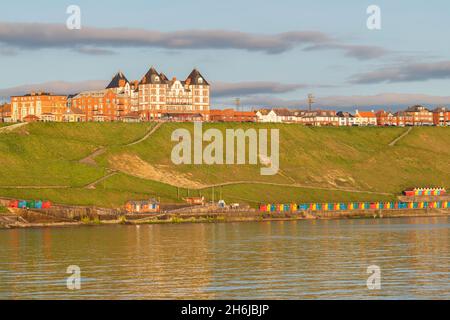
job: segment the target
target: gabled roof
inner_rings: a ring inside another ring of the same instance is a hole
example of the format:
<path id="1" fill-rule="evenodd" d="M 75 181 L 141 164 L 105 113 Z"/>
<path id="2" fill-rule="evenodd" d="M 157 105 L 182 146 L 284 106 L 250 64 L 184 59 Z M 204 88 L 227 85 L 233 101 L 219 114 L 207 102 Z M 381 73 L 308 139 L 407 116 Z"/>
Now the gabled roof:
<path id="1" fill-rule="evenodd" d="M 209 84 L 199 71 L 197 69 L 193 69 L 193 70 L 186 79 L 186 82 L 189 82 L 190 85 L 209 85 Z M 199 79 L 201 78 L 203 80 L 202 83 L 199 83 Z"/>
<path id="2" fill-rule="evenodd" d="M 169 80 L 165 74 L 161 72 L 160 74 L 160 78 L 163 83 L 168 82 Z"/>
<path id="3" fill-rule="evenodd" d="M 273 110 L 276 114 L 278 116 L 292 116 L 294 115 L 293 111 L 292 111 L 288 109 L 273 109 Z"/>
<path id="4" fill-rule="evenodd" d="M 428 111 L 430 110 L 425 107 L 421 105 L 415 105 L 410 107 L 405 110 L 407 112 L 418 112 L 423 110 L 424 111 Z"/>
<path id="5" fill-rule="evenodd" d="M 262 115 L 268 115 L 270 113 L 271 109 L 260 109 L 256 111 L 258 112 Z"/>
<path id="6" fill-rule="evenodd" d="M 359 111 L 356 113 L 356 117 L 357 116 L 364 118 L 375 118 L 376 116 L 374 112 L 368 111 Z"/>
<path id="7" fill-rule="evenodd" d="M 157 72 L 153 65 L 143 77 L 140 82 L 140 84 L 158 84 L 162 83 L 161 75 Z"/>
<path id="8" fill-rule="evenodd" d="M 448 107 L 442 106 L 440 107 L 438 107 L 433 110 L 433 112 L 443 112 L 450 111 L 450 109 L 446 108 Z"/>
<path id="9" fill-rule="evenodd" d="M 120 85 L 120 81 L 123 80 L 126 82 L 124 83 L 129 83 L 129 82 L 122 72 L 120 70 L 113 78 L 110 83 L 106 88 L 106 89 L 117 88 L 121 87 Z"/>
<path id="10" fill-rule="evenodd" d="M 2 104 L 4 105 L 0 105 L 0 112 L 2 112 L 6 113 L 11 112 L 11 105 L 9 104 Z"/>
<path id="11" fill-rule="evenodd" d="M 332 110 L 312 110 L 310 111 L 305 111 L 303 115 L 303 118 L 314 117 L 324 116 L 331 117 L 335 117 L 336 115 L 336 111 Z"/>
<path id="12" fill-rule="evenodd" d="M 354 118 L 354 116 L 349 112 L 340 111 L 335 114 L 339 117 L 345 117 Z"/>

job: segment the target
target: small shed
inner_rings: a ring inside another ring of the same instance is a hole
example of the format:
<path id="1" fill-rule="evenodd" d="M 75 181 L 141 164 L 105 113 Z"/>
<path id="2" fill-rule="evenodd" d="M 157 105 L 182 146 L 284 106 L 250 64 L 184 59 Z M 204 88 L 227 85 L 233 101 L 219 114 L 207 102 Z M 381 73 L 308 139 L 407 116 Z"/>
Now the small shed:
<path id="1" fill-rule="evenodd" d="M 192 205 L 204 205 L 205 203 L 205 199 L 202 195 L 202 197 L 191 197 L 183 198 L 186 202 Z"/>
<path id="2" fill-rule="evenodd" d="M 128 213 L 158 213 L 160 210 L 160 206 L 159 202 L 154 199 L 149 199 L 151 200 L 142 200 L 134 201 L 134 200 L 126 202 L 125 208 Z"/>

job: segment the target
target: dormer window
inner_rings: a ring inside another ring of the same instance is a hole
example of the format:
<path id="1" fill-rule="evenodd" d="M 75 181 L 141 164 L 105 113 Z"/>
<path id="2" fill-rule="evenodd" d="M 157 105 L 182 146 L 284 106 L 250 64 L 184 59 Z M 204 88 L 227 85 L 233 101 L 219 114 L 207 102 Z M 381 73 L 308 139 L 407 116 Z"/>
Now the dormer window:
<path id="1" fill-rule="evenodd" d="M 160 81 L 159 77 L 157 76 L 155 76 L 155 81 Z"/>
<path id="2" fill-rule="evenodd" d="M 199 84 L 203 83 L 203 80 L 200 76 L 198 79 L 198 83 L 201 83 Z"/>

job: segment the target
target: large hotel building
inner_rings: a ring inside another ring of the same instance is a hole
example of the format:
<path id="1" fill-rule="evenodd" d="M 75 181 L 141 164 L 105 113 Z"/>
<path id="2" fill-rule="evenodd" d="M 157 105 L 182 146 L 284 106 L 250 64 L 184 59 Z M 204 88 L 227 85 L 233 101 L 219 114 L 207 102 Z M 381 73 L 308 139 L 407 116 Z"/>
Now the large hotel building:
<path id="1" fill-rule="evenodd" d="M 57 95 L 41 92 L 36 92 L 22 96 L 11 96 L 12 121 L 134 121 L 158 119 L 198 119 L 207 120 L 209 116 L 210 100 L 210 85 L 198 70 L 194 69 L 184 81 L 173 77 L 170 81 L 163 73 L 158 72 L 152 66 L 140 81 L 129 81 L 121 71 L 117 73 L 106 88 L 101 90 L 81 92 L 77 94 L 68 96 L 64 95 Z"/>
<path id="2" fill-rule="evenodd" d="M 185 80 L 169 79 L 162 73 L 158 73 L 152 66 L 140 81 L 129 81 L 122 72 L 117 73 L 104 90 L 83 92 L 69 98 L 69 106 L 75 110 L 80 110 L 86 117 L 86 121 L 112 121 L 138 118 L 145 120 L 160 119 L 166 117 L 178 117 L 182 115 L 196 114 L 207 119 L 210 103 L 210 92 L 208 83 L 198 70 L 194 69 Z"/>

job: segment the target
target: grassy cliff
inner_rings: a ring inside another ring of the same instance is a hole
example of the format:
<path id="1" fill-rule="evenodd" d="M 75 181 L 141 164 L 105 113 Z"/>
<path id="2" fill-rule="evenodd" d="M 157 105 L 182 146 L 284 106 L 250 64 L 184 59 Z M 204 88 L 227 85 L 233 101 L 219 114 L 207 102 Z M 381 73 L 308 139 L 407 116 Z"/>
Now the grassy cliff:
<path id="1" fill-rule="evenodd" d="M 223 198 L 227 201 L 245 202 L 255 204 L 260 202 L 389 200 L 407 187 L 436 185 L 450 187 L 450 128 L 417 127 L 393 146 L 389 146 L 390 142 L 403 134 L 408 128 L 314 128 L 295 125 L 267 124 L 205 124 L 203 129 L 216 128 L 223 132 L 227 129 L 263 128 L 280 130 L 280 172 L 274 176 L 260 176 L 260 166 L 248 165 L 173 165 L 170 155 L 175 142 L 171 142 L 171 133 L 178 128 L 193 129 L 193 124 L 165 123 L 146 139 L 136 144 L 129 144 L 145 136 L 156 125 L 149 123 L 132 124 L 114 123 L 33 123 L 8 133 L 0 133 L 0 196 L 31 199 L 44 198 L 63 203 L 108 206 L 121 206 L 126 200 L 157 197 L 166 202 L 179 202 L 186 195 L 203 195 L 210 199 L 214 193 L 215 199 Z M 101 150 L 91 162 L 81 161 L 99 149 Z"/>

